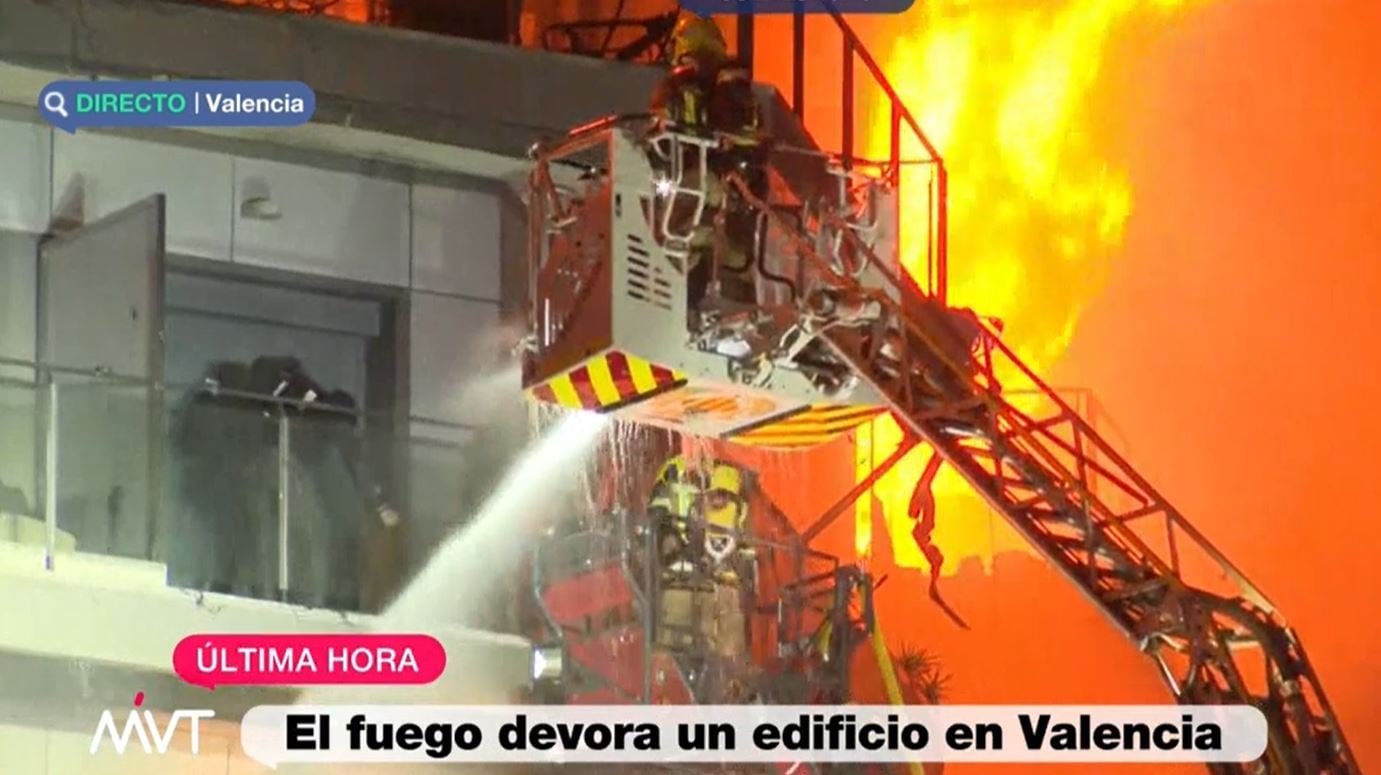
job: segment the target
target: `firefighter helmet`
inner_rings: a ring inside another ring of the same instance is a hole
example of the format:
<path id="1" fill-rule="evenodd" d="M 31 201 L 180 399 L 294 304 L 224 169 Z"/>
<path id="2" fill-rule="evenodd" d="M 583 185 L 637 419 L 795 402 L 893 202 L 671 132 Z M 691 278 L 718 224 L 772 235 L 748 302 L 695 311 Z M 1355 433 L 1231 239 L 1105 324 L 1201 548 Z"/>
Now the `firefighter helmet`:
<path id="1" fill-rule="evenodd" d="M 719 460 L 691 460 L 678 454 L 666 461 L 658 472 L 653 492 L 651 506 L 681 519 L 687 519 L 697 513 L 710 527 L 733 531 L 745 528 L 746 506 L 743 472 L 736 466 Z"/>
<path id="2" fill-rule="evenodd" d="M 710 477 L 709 490 L 721 490 L 736 495 L 742 495 L 742 472 L 735 466 L 721 462 L 716 462 L 713 466 Z"/>
<path id="3" fill-rule="evenodd" d="M 724 60 L 728 58 L 726 42 L 717 24 L 711 19 L 693 14 L 684 16 L 679 20 L 674 30 L 671 51 L 671 60 L 673 65 L 681 65 L 686 58 L 699 59 Z"/>
<path id="4" fill-rule="evenodd" d="M 711 465 L 705 493 L 703 512 L 707 524 L 714 532 L 739 531 L 746 528 L 746 503 L 743 485 L 743 472 L 735 466 L 721 461 L 714 461 Z"/>
<path id="5" fill-rule="evenodd" d="M 699 489 L 694 479 L 694 472 L 686 459 L 678 455 L 667 460 L 658 471 L 653 490 L 651 505 L 653 509 L 664 511 L 669 515 L 682 519 L 689 517 Z"/>

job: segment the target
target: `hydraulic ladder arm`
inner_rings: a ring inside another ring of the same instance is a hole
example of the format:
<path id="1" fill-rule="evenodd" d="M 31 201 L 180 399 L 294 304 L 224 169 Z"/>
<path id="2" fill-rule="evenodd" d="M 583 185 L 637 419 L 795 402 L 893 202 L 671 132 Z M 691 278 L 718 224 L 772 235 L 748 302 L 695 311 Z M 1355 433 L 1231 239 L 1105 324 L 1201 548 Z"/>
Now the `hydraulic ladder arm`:
<path id="1" fill-rule="evenodd" d="M 1261 708 L 1268 722 L 1271 743 L 1259 763 L 1209 765 L 1214 773 L 1269 773 L 1273 775 L 1357 775 L 1359 769 L 1297 635 L 1256 587 L 986 326 L 975 320 L 977 334 L 958 331 L 943 305 L 924 296 L 910 280 L 892 270 L 838 218 L 826 213 L 804 230 L 775 213 L 733 175 L 729 183 L 782 232 L 816 288 L 839 297 L 876 302 L 881 312 L 870 327 L 824 326 L 814 333 L 861 379 L 878 392 L 903 428 L 928 444 L 1157 665 L 1178 702 L 1185 704 L 1244 703 Z M 819 253 L 820 233 L 840 235 L 874 270 L 867 286 Z M 1018 391 L 998 384 L 999 377 L 1022 382 Z M 1224 591 L 1213 589 L 1224 577 L 1230 582 Z"/>

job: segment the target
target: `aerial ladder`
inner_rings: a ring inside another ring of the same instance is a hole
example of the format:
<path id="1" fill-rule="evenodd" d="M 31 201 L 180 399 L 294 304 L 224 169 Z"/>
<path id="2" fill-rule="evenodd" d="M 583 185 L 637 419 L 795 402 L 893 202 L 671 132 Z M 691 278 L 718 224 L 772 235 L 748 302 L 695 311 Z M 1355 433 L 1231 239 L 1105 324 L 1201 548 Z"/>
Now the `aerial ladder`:
<path id="1" fill-rule="evenodd" d="M 881 309 L 871 326 L 897 335 L 888 342 L 859 328 L 835 327 L 819 333 L 832 351 L 884 397 L 895 418 L 963 478 L 1156 664 L 1179 702 L 1190 704 L 1247 703 L 1264 711 L 1272 734 L 1265 760 L 1249 767 L 1214 765 L 1219 772 L 1350 773 L 1358 771 L 1318 678 L 1297 635 L 1266 597 L 1077 413 L 1018 358 L 989 327 L 980 328 L 971 356 L 967 338 L 927 308 L 911 283 L 884 268 L 881 261 L 847 229 L 843 235 L 884 281 L 881 287 L 867 287 L 815 252 L 804 234 L 793 239 L 798 255 L 819 270 L 819 282 L 844 299 L 866 299 Z M 1041 413 L 1026 412 L 1006 397 L 996 378 L 1003 364 L 1037 392 L 1049 409 Z M 1191 577 L 1193 570 L 1231 579 L 1236 594 L 1210 591 Z M 754 206 L 769 211 L 736 180 L 732 182 Z M 1164 535 L 1163 549 L 1153 544 L 1144 525 Z M 1200 564 L 1191 568 L 1182 557 L 1193 549 Z"/>
<path id="2" fill-rule="evenodd" d="M 524 384 L 533 399 L 743 444 L 795 449 L 819 445 L 888 411 L 908 434 L 900 449 L 869 476 L 872 482 L 916 445 L 928 449 L 932 458 L 912 500 L 913 517 L 934 505 L 927 489 L 938 466 L 949 465 L 1155 664 L 1176 700 L 1183 704 L 1249 704 L 1263 711 L 1269 730 L 1269 747 L 1258 762 L 1209 764 L 1214 774 L 1355 775 L 1359 769 L 1302 643 L 1272 603 L 1056 391 L 1019 360 L 988 319 L 945 303 L 945 169 L 915 120 L 888 87 L 892 100 L 892 153 L 881 164 L 806 149 L 776 148 L 771 153 L 772 191 L 760 197 L 738 173 L 710 174 L 712 158 L 727 138 L 688 133 L 644 117 L 609 117 L 537 147 L 529 187 L 529 335 L 525 342 Z M 909 126 L 927 155 L 930 222 L 906 226 L 926 230 L 927 272 L 920 283 L 899 266 L 897 200 L 906 162 L 900 158 L 898 134 Z M 756 212 L 752 267 L 732 269 L 718 261 L 725 237 L 723 211 L 736 206 Z M 707 292 L 692 300 L 688 283 L 696 244 L 708 231 L 715 246 Z M 876 63 L 851 39 L 879 83 L 887 83 Z"/>

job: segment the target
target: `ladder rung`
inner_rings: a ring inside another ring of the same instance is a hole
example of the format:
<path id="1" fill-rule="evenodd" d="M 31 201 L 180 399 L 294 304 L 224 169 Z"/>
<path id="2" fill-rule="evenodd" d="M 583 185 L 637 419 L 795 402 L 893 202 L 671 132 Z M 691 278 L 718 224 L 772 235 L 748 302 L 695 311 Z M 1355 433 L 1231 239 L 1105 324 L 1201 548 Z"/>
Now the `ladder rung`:
<path id="1" fill-rule="evenodd" d="M 1168 582 L 1165 578 L 1155 578 L 1131 584 L 1122 588 L 1110 591 L 1102 595 L 1104 600 L 1110 602 L 1123 601 L 1162 589 L 1167 586 Z"/>

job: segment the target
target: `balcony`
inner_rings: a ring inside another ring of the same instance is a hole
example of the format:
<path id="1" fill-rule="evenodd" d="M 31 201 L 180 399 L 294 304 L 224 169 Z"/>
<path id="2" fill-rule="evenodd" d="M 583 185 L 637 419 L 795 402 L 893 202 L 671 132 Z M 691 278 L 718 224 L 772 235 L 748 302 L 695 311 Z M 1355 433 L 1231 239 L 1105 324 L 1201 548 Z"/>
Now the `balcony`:
<path id="1" fill-rule="evenodd" d="M 219 389 L 211 385 L 161 385 L 74 370 L 41 370 L 33 363 L 0 360 L 0 550 L 8 559 L 3 567 L 29 575 L 82 573 L 93 585 L 115 587 L 129 584 L 346 613 L 376 613 L 450 527 L 459 523 L 475 493 L 466 491 L 464 471 L 473 464 L 462 439 L 474 430 L 415 418 L 398 430 L 393 419 L 341 408 Z"/>

